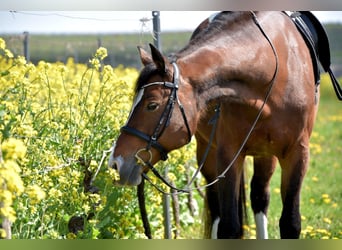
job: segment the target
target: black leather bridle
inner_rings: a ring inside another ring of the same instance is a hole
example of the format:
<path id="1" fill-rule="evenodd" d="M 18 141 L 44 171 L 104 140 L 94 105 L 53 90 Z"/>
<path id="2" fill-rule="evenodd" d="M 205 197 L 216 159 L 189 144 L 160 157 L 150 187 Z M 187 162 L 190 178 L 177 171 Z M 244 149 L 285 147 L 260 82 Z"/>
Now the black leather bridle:
<path id="1" fill-rule="evenodd" d="M 165 129 L 169 126 L 173 111 L 176 103 L 177 103 L 182 115 L 188 134 L 188 142 L 192 141 L 191 140 L 191 132 L 187 118 L 185 113 L 184 108 L 180 101 L 178 96 L 179 82 L 179 70 L 177 65 L 174 61 L 172 64 L 174 70 L 173 75 L 173 82 L 163 81 L 165 82 L 154 82 L 143 85 L 138 91 L 144 89 L 151 86 L 158 85 L 171 89 L 170 95 L 167 103 L 164 110 L 154 131 L 152 135 L 148 135 L 134 128 L 127 125 L 122 127 L 121 131 L 135 136 L 147 142 L 147 146 L 137 151 L 135 156 L 139 163 L 148 166 L 150 169 L 155 170 L 150 162 L 152 160 L 152 156 L 151 147 L 157 150 L 160 154 L 160 156 L 163 161 L 167 160 L 168 156 L 167 157 L 168 151 L 158 141 Z M 150 159 L 147 161 L 142 159 L 139 155 L 142 152 L 150 154 Z"/>

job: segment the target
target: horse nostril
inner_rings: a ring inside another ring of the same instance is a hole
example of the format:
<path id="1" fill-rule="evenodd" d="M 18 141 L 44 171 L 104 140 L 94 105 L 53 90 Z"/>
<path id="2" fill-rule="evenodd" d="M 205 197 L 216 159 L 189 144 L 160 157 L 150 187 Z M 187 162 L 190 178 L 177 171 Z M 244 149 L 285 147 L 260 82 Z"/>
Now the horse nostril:
<path id="1" fill-rule="evenodd" d="M 120 156 L 115 158 L 110 158 L 109 162 L 109 166 L 115 170 L 120 171 L 120 169 L 123 164 L 123 158 Z"/>

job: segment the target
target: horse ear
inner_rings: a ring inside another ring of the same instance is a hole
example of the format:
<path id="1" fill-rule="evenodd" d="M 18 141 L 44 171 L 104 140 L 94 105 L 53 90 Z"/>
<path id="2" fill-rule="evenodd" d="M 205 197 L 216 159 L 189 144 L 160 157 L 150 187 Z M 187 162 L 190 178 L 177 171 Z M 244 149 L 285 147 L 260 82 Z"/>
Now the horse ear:
<path id="1" fill-rule="evenodd" d="M 149 43 L 150 47 L 153 61 L 159 70 L 163 72 L 166 72 L 166 65 L 164 56 L 161 53 L 154 45 L 150 44 Z"/>
<path id="2" fill-rule="evenodd" d="M 149 65 L 147 64 L 153 63 L 152 57 L 151 56 L 147 51 L 142 48 L 143 47 L 138 46 L 138 49 L 140 56 L 141 61 L 144 66 Z"/>

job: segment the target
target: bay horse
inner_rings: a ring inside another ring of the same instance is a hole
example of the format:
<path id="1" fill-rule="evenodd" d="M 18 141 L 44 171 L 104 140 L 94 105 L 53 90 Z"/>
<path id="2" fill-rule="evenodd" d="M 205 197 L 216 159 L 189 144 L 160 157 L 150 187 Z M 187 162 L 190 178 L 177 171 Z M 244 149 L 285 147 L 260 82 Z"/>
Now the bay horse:
<path id="1" fill-rule="evenodd" d="M 210 220 L 210 235 L 215 238 L 241 238 L 243 234 L 244 204 L 244 160 L 246 156 L 253 156 L 253 175 L 251 181 L 251 204 L 255 219 L 258 238 L 267 238 L 267 214 L 270 196 L 269 184 L 278 160 L 281 167 L 281 195 L 283 207 L 279 223 L 281 238 L 299 238 L 301 229 L 300 202 L 300 193 L 302 182 L 308 167 L 309 157 L 309 141 L 318 108 L 319 86 L 315 84 L 313 67 L 309 49 L 291 19 L 284 12 L 221 12 L 210 21 L 206 20 L 195 30 L 187 46 L 167 58 L 151 44 L 151 54 L 139 47 L 140 58 L 144 66 L 137 80 L 133 105 L 126 124 L 122 129 L 109 160 L 109 166 L 118 170 L 120 176 L 119 185 L 137 186 L 149 170 L 158 173 L 152 166 L 159 161 L 167 159 L 167 153 L 188 143 L 194 134 L 197 142 L 197 161 L 202 162 L 200 171 L 209 184 L 206 188 L 206 199 Z"/>

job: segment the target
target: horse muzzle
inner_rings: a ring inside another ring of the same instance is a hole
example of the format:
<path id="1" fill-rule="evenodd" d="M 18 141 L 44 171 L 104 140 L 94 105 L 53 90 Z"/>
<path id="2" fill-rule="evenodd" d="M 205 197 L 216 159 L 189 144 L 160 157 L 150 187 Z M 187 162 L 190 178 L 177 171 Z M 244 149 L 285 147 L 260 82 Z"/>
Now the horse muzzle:
<path id="1" fill-rule="evenodd" d="M 121 186 L 136 186 L 140 184 L 142 180 L 143 167 L 137 164 L 135 158 L 124 159 L 122 156 L 115 157 L 114 158 L 112 153 L 111 155 L 108 166 L 118 171 L 120 178 L 119 180 L 115 181 L 114 180 L 114 185 Z"/>

